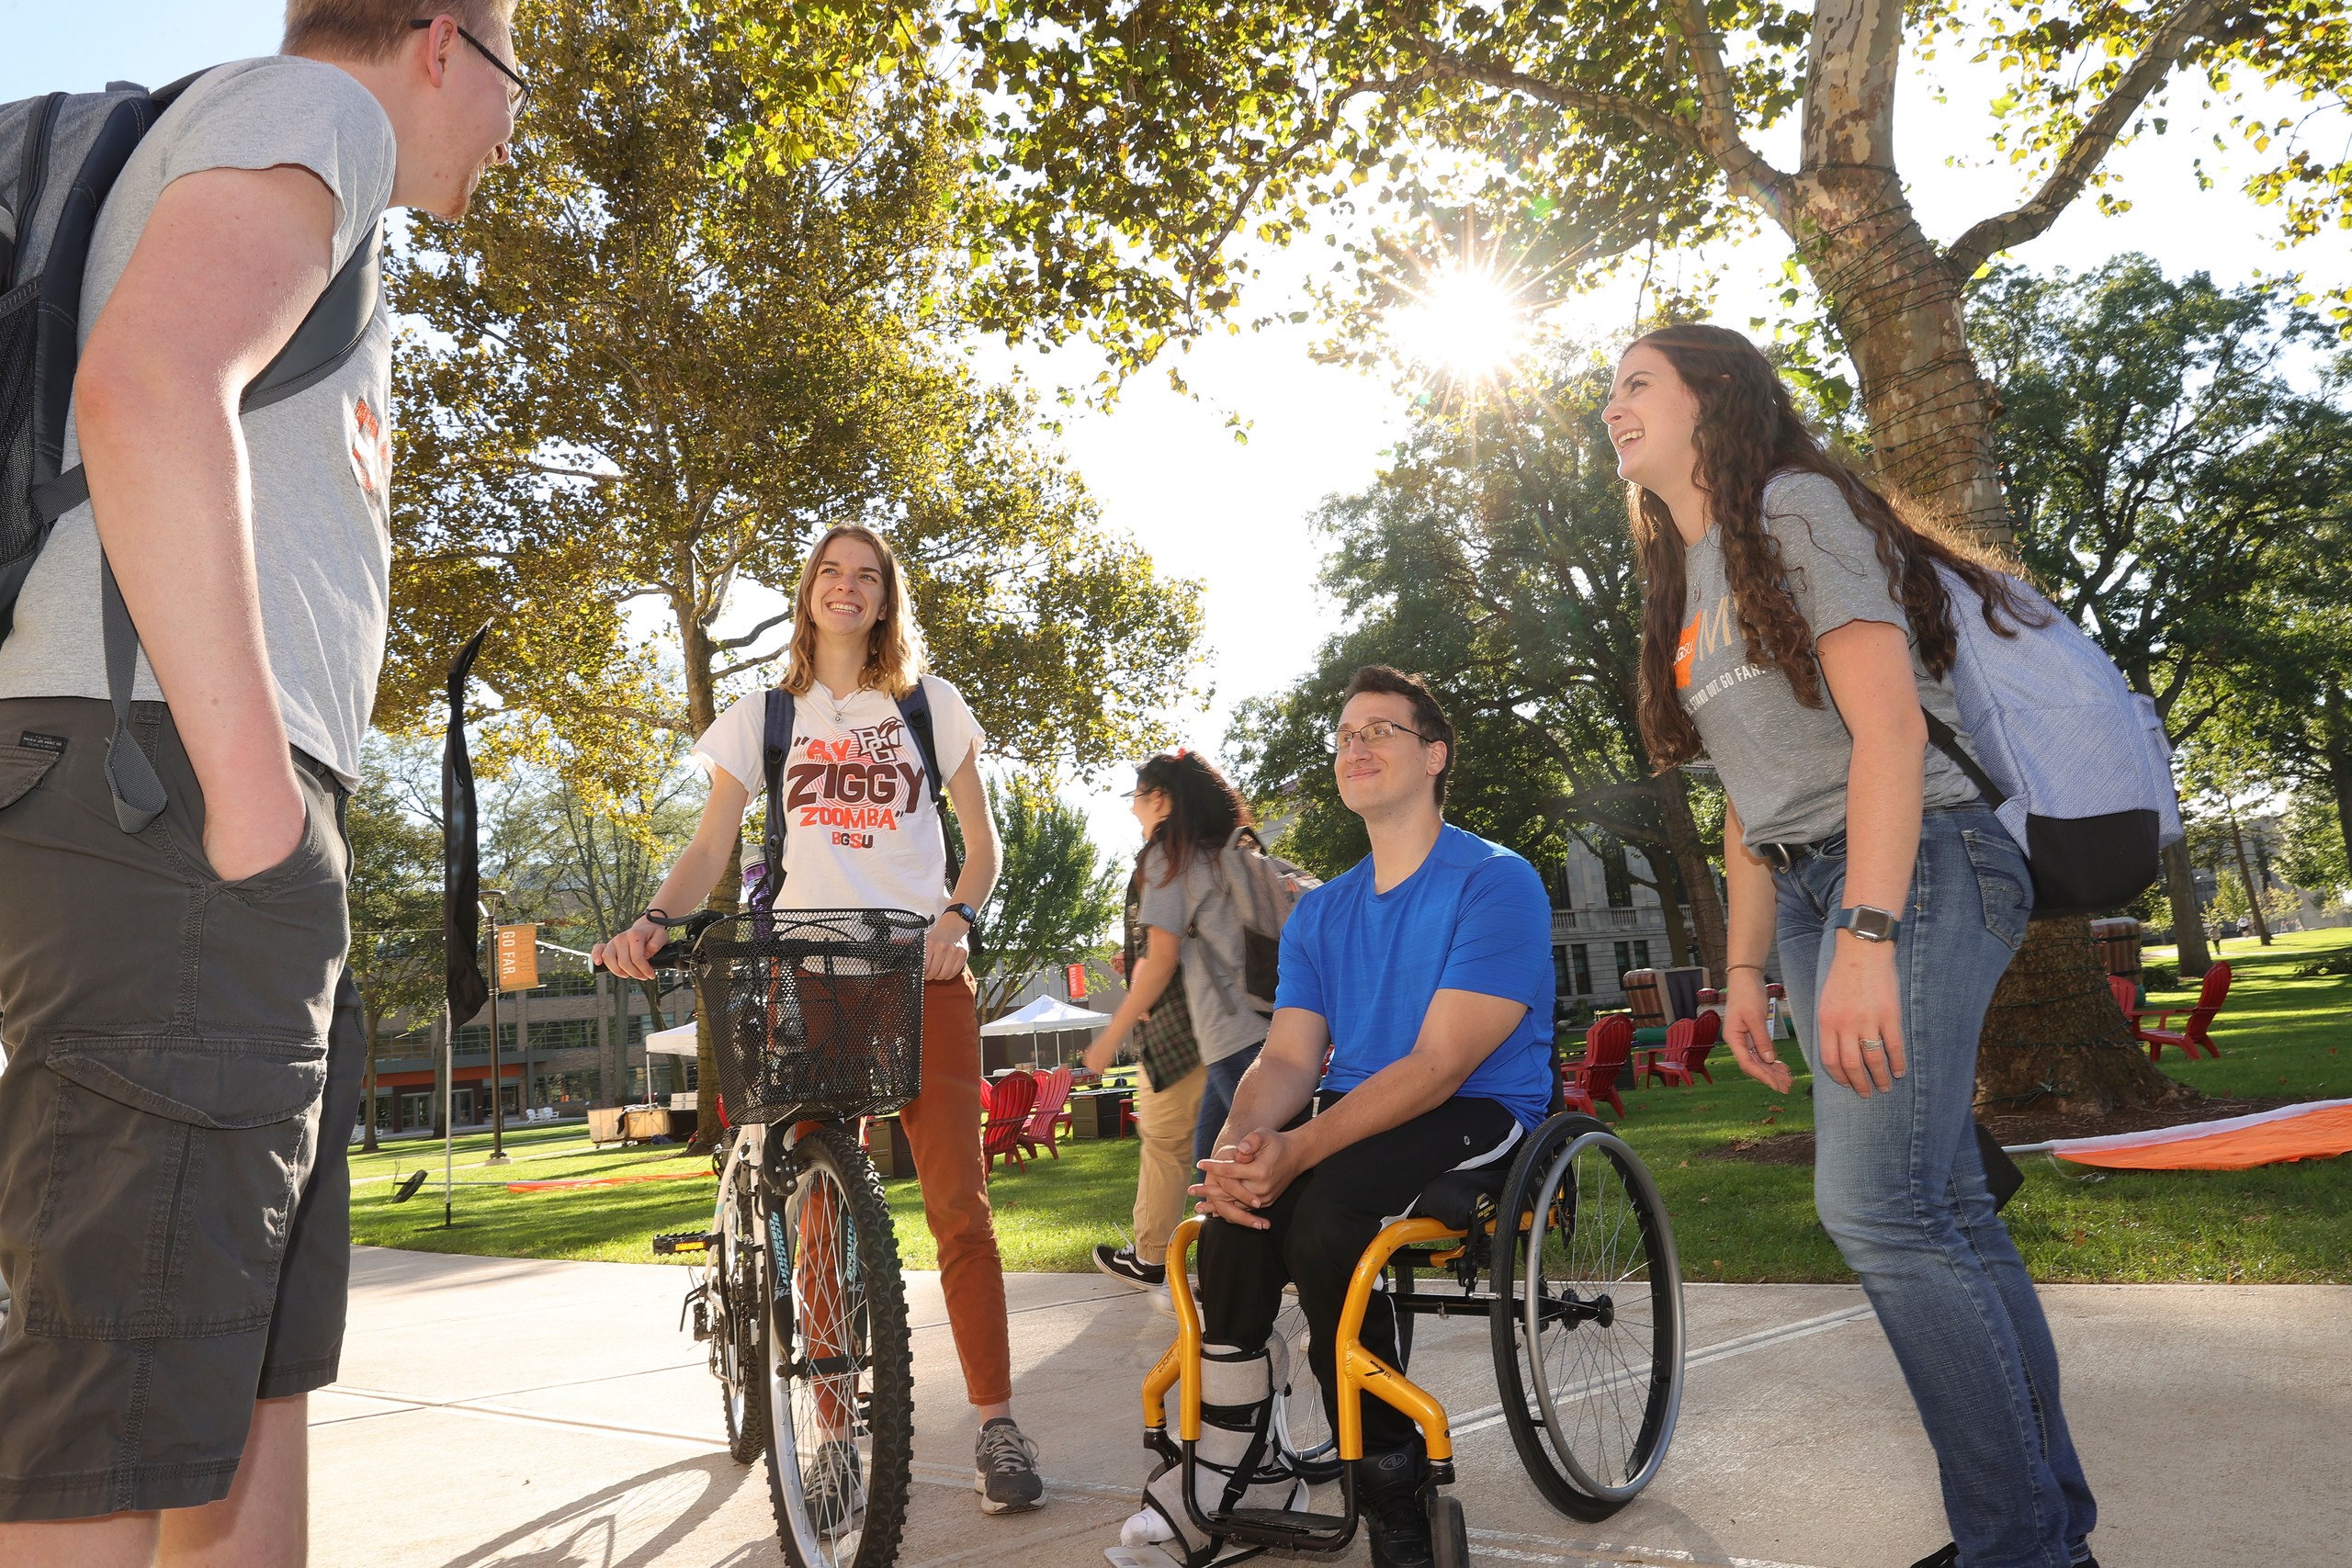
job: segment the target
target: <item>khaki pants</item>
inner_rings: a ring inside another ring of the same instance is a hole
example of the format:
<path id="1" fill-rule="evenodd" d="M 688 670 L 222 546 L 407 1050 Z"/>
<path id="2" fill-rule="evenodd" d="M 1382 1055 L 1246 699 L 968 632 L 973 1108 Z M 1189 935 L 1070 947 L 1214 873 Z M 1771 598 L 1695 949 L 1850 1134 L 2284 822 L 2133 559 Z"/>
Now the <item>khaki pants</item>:
<path id="1" fill-rule="evenodd" d="M 1156 1091 L 1139 1080 L 1135 1112 L 1142 1147 L 1141 1165 L 1133 1215 L 1136 1254 L 1140 1261 L 1155 1266 L 1164 1261 L 1168 1238 L 1191 1208 L 1187 1189 L 1192 1185 L 1195 1168 L 1192 1157 L 1194 1128 L 1206 1081 L 1206 1067 L 1195 1066 L 1168 1090 Z"/>

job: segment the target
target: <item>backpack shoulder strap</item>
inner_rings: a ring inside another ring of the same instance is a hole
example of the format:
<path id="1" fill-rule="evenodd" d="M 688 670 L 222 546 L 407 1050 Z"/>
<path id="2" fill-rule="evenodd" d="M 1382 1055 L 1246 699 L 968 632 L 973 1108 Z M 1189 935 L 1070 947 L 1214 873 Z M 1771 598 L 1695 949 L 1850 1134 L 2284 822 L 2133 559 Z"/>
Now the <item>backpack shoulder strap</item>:
<path id="1" fill-rule="evenodd" d="M 763 753 L 765 815 L 763 844 L 765 864 L 763 881 L 753 896 L 754 907 L 770 908 L 784 879 L 784 842 L 786 822 L 782 785 L 785 760 L 791 742 L 797 710 L 795 694 L 780 685 L 766 692 L 763 737 Z"/>
<path id="2" fill-rule="evenodd" d="M 952 889 L 960 877 L 961 864 L 953 839 L 949 838 L 944 803 L 944 778 L 940 765 L 929 694 L 922 677 L 919 676 L 913 687 L 896 702 L 902 719 L 914 739 L 923 765 L 931 801 L 938 821 L 945 857 L 947 886 Z"/>
<path id="3" fill-rule="evenodd" d="M 2007 795 L 1959 741 L 1955 732 L 1937 715 L 1923 706 L 1922 711 L 1931 744 L 1945 754 L 1977 788 L 1989 807 L 1996 809 L 2007 801 Z"/>

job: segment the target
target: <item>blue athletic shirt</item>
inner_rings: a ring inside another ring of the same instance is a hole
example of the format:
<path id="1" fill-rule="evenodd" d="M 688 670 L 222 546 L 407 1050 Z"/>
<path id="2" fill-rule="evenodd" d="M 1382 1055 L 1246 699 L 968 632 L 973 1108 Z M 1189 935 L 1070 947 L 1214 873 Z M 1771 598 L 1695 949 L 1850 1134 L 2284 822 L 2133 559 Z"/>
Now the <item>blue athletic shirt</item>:
<path id="1" fill-rule="evenodd" d="M 1442 988 L 1458 989 L 1523 1003 L 1529 1010 L 1511 1032 L 1477 1067 L 1456 1093 L 1495 1100 L 1531 1128 L 1543 1121 L 1550 1102 L 1555 976 L 1550 940 L 1551 909 L 1537 873 L 1521 855 L 1447 824 L 1429 855 L 1411 875 L 1385 893 L 1375 892 L 1371 857 L 1303 897 L 1282 931 L 1276 1008 L 1299 1008 L 1325 1018 L 1335 1047 L 1322 1087 L 1338 1091 L 1351 1089 L 1413 1049 L 1434 994 Z"/>

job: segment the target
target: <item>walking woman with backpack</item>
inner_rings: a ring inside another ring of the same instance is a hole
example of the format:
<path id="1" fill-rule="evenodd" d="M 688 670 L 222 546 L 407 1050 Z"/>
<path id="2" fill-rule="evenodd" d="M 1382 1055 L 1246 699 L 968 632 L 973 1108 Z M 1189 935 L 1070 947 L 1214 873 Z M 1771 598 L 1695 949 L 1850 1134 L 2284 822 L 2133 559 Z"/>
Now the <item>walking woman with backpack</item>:
<path id="1" fill-rule="evenodd" d="M 1183 750 L 1151 757 L 1138 768 L 1132 807 L 1148 839 L 1139 863 L 1133 924 L 1144 933 L 1144 952 L 1129 961 L 1127 997 L 1085 1055 L 1086 1066 L 1098 1071 L 1109 1065 L 1181 974 L 1182 997 L 1204 1068 L 1197 1110 L 1179 1143 L 1175 1124 L 1157 1142 L 1147 1133 L 1146 1164 L 1135 1216 L 1136 1236 L 1132 1248 L 1096 1248 L 1096 1265 L 1114 1277 L 1146 1287 L 1164 1284 L 1161 1258 L 1168 1235 L 1182 1216 L 1194 1166 L 1210 1153 L 1209 1142 L 1223 1126 L 1235 1089 L 1265 1041 L 1269 1020 L 1248 1003 L 1244 982 L 1247 940 L 1238 906 L 1219 863 L 1236 830 L 1251 822 L 1248 807 L 1229 782 L 1197 752 Z M 1178 1178 L 1171 1193 L 1160 1184 L 1171 1174 Z"/>
<path id="2" fill-rule="evenodd" d="M 1098 1074 L 1108 1067 L 1124 1046 L 1133 1049 L 1143 1079 L 1136 1097 L 1136 1119 L 1141 1155 L 1130 1245 L 1098 1244 L 1091 1251 L 1096 1269 L 1112 1278 L 1149 1291 L 1159 1310 L 1173 1312 L 1165 1280 L 1164 1258 L 1168 1237 L 1187 1210 L 1187 1189 L 1194 1179 L 1193 1141 L 1207 1074 L 1193 1027 L 1182 972 L 1175 955 L 1182 937 L 1162 931 L 1153 952 L 1140 913 L 1155 835 L 1170 810 L 1167 791 L 1147 787 L 1139 779 L 1128 800 L 1146 840 L 1136 858 L 1125 893 L 1120 966 L 1129 990 L 1104 1033 L 1089 1047 L 1084 1064 Z"/>
<path id="3" fill-rule="evenodd" d="M 781 785 L 789 806 L 781 870 L 768 873 L 775 908 L 898 908 L 933 919 L 926 939 L 921 1093 L 901 1111 L 940 1262 L 945 1308 L 967 1391 L 979 1422 L 974 1485 L 986 1514 L 1027 1511 L 1044 1501 L 1035 1447 L 1013 1422 L 1005 1288 L 980 1147 L 980 1056 L 975 987 L 967 967 L 970 934 L 999 871 L 997 841 L 977 764 L 985 738 L 959 693 L 941 678 L 922 673 L 922 645 L 899 562 L 885 540 L 863 526 L 832 527 L 810 553 L 798 588 L 781 692 L 791 694 L 788 720 L 780 718 Z M 732 857 L 752 792 L 765 790 L 770 693 L 754 693 L 724 711 L 693 748 L 710 778 L 710 792 L 695 833 L 641 919 L 595 950 L 596 958 L 621 977 L 651 978 L 650 957 L 668 939 L 655 914 L 683 914 L 702 905 Z M 930 773 L 955 805 L 968 852 L 954 888 L 947 886 L 947 847 Z M 919 755 L 927 721 L 933 755 Z"/>
<path id="4" fill-rule="evenodd" d="M 1976 1052 L 1985 1010 L 2032 914 L 2033 881 L 2023 854 L 1959 762 L 1929 743 L 1928 716 L 1962 731 L 1951 676 L 1960 609 L 1939 568 L 1970 589 L 1996 634 L 2040 624 L 2041 613 L 2003 571 L 1898 513 L 1808 431 L 1767 359 L 1747 339 L 1722 328 L 1680 324 L 1643 336 L 1621 358 L 1604 419 L 1631 492 L 1632 527 L 1645 579 L 1640 723 L 1652 761 L 1668 768 L 1706 756 L 1724 784 L 1730 931 L 1724 1032 L 1740 1068 L 1781 1093 L 1792 1084 L 1767 1026 L 1764 963 L 1777 938 L 1790 1002 L 1815 1083 L 1816 1202 L 1823 1224 L 1865 1286 L 1935 1450 L 1952 1541 L 1919 1568 L 2064 1568 L 2087 1562 L 2096 1508 L 2063 1414 L 2056 1352 L 2032 1283 L 1990 1197 L 1972 1124 Z"/>

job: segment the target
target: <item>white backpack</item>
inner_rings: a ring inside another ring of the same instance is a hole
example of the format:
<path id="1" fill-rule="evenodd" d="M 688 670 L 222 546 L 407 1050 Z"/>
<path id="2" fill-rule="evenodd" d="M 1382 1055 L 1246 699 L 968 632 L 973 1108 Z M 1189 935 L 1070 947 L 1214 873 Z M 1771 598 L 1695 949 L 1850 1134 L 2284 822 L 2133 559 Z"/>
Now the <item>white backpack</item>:
<path id="1" fill-rule="evenodd" d="M 1939 568 L 1957 626 L 1957 656 L 1950 677 L 1973 756 L 1933 713 L 1927 716 L 1930 739 L 1970 777 L 2028 856 L 2036 889 L 2035 917 L 2110 911 L 2135 900 L 2161 874 L 2160 852 L 2184 836 L 2164 730 L 2150 698 L 2132 691 L 2120 671 L 2096 643 L 2030 586 L 2017 582 L 2018 598 L 2047 619 L 2004 637 L 1985 625 L 1979 595 L 1951 570 Z"/>

